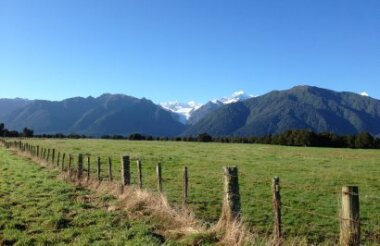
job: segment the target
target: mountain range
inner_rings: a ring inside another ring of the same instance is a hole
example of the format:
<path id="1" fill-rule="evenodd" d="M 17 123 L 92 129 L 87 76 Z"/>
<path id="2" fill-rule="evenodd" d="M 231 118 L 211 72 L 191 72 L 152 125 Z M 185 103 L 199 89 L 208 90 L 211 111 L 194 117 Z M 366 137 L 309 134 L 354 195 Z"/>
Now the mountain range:
<path id="1" fill-rule="evenodd" d="M 355 134 L 362 131 L 368 131 L 373 135 L 380 136 L 380 101 L 365 95 L 349 92 L 338 92 L 311 86 L 297 86 L 288 90 L 274 91 L 255 97 L 249 96 L 242 92 L 236 93 L 231 96 L 217 100 L 212 100 L 203 105 L 193 102 L 185 104 L 176 102 L 166 103 L 159 105 L 145 98 L 139 99 L 134 97 L 118 94 L 104 94 L 97 98 L 89 97 L 85 98 L 81 97 L 70 98 L 62 101 L 30 100 L 22 99 L 0 99 L 0 122 L 4 122 L 8 129 L 20 130 L 25 127 L 34 129 L 36 134 L 49 133 L 73 133 L 97 136 L 106 135 L 127 135 L 133 133 L 157 136 L 180 136 L 197 135 L 206 132 L 214 136 L 260 136 L 279 133 L 291 129 L 308 129 L 318 132 L 333 132 L 339 134 Z"/>
<path id="2" fill-rule="evenodd" d="M 73 133 L 97 136 L 104 135 L 124 135 L 134 133 L 143 133 L 148 135 L 161 136 L 175 136 L 183 132 L 185 126 L 173 118 L 170 112 L 155 104 L 151 101 L 144 98 L 140 99 L 120 94 L 104 94 L 97 98 L 89 97 L 85 98 L 79 97 L 72 98 L 61 101 L 31 100 L 25 106 L 17 107 L 6 115 L 1 117 L 0 121 L 4 122 L 9 129 L 14 129 L 19 130 L 25 127 L 32 128 L 37 134 L 48 133 L 46 134 L 59 133 L 69 134 Z"/>
<path id="3" fill-rule="evenodd" d="M 187 125 L 192 125 L 196 123 L 207 114 L 212 112 L 224 105 L 241 101 L 254 97 L 247 94 L 243 91 L 238 91 L 229 96 L 211 100 L 205 104 L 197 103 L 193 101 L 186 103 L 182 103 L 177 101 L 173 101 L 159 104 L 164 108 L 174 113 L 177 117 L 180 122 Z"/>

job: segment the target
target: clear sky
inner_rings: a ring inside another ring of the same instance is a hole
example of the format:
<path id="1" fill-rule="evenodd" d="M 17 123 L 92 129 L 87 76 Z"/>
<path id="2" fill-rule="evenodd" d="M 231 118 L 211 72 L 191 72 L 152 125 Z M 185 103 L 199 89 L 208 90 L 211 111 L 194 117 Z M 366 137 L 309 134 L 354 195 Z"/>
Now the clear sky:
<path id="1" fill-rule="evenodd" d="M 0 0 L 0 98 L 11 98 L 16 97 L 60 100 L 64 98 L 76 96 L 98 96 L 104 92 L 119 93 L 148 98 L 156 102 L 175 100 L 205 102 L 209 99 L 226 96 L 237 90 L 243 90 L 250 94 L 260 95 L 275 89 L 286 89 L 299 84 L 307 84 L 341 91 L 368 92 L 371 97 L 380 98 L 380 0 L 246 0 L 124 0 L 120 1 L 106 0 Z"/>

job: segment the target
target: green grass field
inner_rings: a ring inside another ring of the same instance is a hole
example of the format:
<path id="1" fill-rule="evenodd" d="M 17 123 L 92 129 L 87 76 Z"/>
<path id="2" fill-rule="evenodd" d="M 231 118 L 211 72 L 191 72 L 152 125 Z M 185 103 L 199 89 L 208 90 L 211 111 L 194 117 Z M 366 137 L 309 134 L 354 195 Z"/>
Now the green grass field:
<path id="1" fill-rule="evenodd" d="M 163 168 L 163 189 L 171 203 L 180 206 L 182 193 L 182 167 L 188 165 L 190 176 L 190 206 L 196 214 L 198 218 L 206 223 L 214 223 L 220 215 L 223 193 L 223 165 L 238 165 L 240 176 L 239 176 L 243 218 L 253 231 L 266 236 L 272 233 L 271 180 L 275 175 L 281 178 L 283 210 L 283 227 L 286 238 L 306 238 L 308 242 L 332 244 L 337 242 L 339 235 L 339 223 L 340 191 L 342 186 L 354 184 L 359 186 L 361 207 L 362 235 L 364 242 L 369 245 L 380 243 L 380 165 L 380 150 L 363 150 L 316 148 L 237 144 L 133 141 L 105 140 L 56 140 L 33 139 L 26 142 L 49 148 L 54 148 L 58 151 L 72 154 L 76 157 L 78 153 L 90 154 L 92 158 L 92 172 L 95 173 L 95 159 L 98 155 L 102 158 L 103 178 L 107 179 L 106 164 L 106 157 L 112 157 L 114 166 L 113 170 L 115 179 L 120 177 L 120 157 L 124 154 L 129 154 L 132 159 L 142 158 L 144 187 L 151 190 L 156 190 L 155 165 L 160 162 Z M 136 182 L 136 167 L 132 161 L 132 182 Z"/>
<path id="2" fill-rule="evenodd" d="M 130 222 L 125 213 L 120 211 L 108 212 L 107 207 L 118 202 L 108 195 L 97 196 L 83 189 L 55 179 L 58 172 L 46 169 L 25 159 L 14 155 L 0 147 L 0 245 L 65 245 L 69 244 L 82 245 L 96 244 L 101 245 L 160 245 L 162 240 L 154 234 L 152 227 L 139 222 Z"/>

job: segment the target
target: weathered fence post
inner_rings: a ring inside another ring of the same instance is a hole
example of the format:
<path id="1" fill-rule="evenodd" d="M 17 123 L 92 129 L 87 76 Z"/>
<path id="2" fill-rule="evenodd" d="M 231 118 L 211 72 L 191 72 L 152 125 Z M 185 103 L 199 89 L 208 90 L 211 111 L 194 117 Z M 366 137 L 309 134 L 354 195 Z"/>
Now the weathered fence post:
<path id="1" fill-rule="evenodd" d="M 109 166 L 108 164 L 109 179 L 111 182 L 113 180 L 112 171 L 112 161 L 111 157 L 108 158 L 108 162 Z"/>
<path id="2" fill-rule="evenodd" d="M 239 188 L 238 175 L 238 168 L 236 167 L 224 167 L 224 194 L 223 215 L 225 220 L 228 221 L 239 220 L 240 218 L 240 214 L 241 208 Z"/>
<path id="3" fill-rule="evenodd" d="M 52 163 L 54 166 L 55 156 L 55 149 L 52 149 Z"/>
<path id="4" fill-rule="evenodd" d="M 101 173 L 101 160 L 99 156 L 97 159 L 97 180 L 100 181 L 101 179 L 100 175 Z"/>
<path id="5" fill-rule="evenodd" d="M 69 176 L 71 176 L 71 172 L 72 172 L 71 168 L 72 164 L 72 160 L 73 158 L 71 154 L 69 154 L 69 159 L 68 168 Z"/>
<path id="6" fill-rule="evenodd" d="M 65 153 L 63 153 L 61 166 L 61 170 L 64 171 L 64 167 L 65 157 Z"/>
<path id="7" fill-rule="evenodd" d="M 90 155 L 88 155 L 87 158 L 87 181 L 91 180 L 90 179 Z"/>
<path id="8" fill-rule="evenodd" d="M 158 163 L 156 167 L 157 180 L 158 184 L 158 190 L 161 194 L 162 192 L 162 172 L 161 163 Z"/>
<path id="9" fill-rule="evenodd" d="M 125 185 L 129 185 L 131 184 L 130 179 L 130 160 L 129 156 L 126 155 L 122 157 L 121 161 L 122 167 L 121 171 L 122 177 L 122 184 Z"/>
<path id="10" fill-rule="evenodd" d="M 355 246 L 360 245 L 360 218 L 359 195 L 358 186 L 346 186 L 342 188 L 342 206 L 341 215 L 340 238 L 340 245 L 345 246 Z"/>
<path id="11" fill-rule="evenodd" d="M 280 185 L 280 181 L 279 177 L 274 177 L 272 181 L 272 201 L 274 217 L 274 229 L 273 231 L 275 239 L 275 245 L 281 245 L 282 232 L 281 217 L 281 204 Z"/>
<path id="12" fill-rule="evenodd" d="M 137 162 L 138 179 L 138 183 L 139 189 L 142 189 L 143 184 L 142 177 L 142 163 L 140 159 L 138 159 Z"/>
<path id="13" fill-rule="evenodd" d="M 77 179 L 81 179 L 83 174 L 83 154 L 79 154 L 78 157 L 78 162 L 77 175 Z"/>
<path id="14" fill-rule="evenodd" d="M 58 152 L 57 157 L 57 159 L 56 166 L 59 167 L 60 159 L 60 154 L 61 156 L 60 152 Z"/>
<path id="15" fill-rule="evenodd" d="M 49 161 L 50 155 L 50 149 L 48 149 L 46 160 L 47 161 Z"/>
<path id="16" fill-rule="evenodd" d="M 188 203 L 188 168 L 185 166 L 183 170 L 183 206 L 186 207 L 187 207 Z"/>

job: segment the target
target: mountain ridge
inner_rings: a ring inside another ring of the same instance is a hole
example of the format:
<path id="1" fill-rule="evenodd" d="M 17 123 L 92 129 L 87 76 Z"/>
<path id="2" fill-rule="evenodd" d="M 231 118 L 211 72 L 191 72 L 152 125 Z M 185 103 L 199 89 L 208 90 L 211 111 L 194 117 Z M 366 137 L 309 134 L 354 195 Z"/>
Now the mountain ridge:
<path id="1" fill-rule="evenodd" d="M 223 97 L 219 99 L 213 99 L 204 104 L 194 102 L 196 101 L 191 101 L 187 103 L 183 103 L 176 101 L 172 101 L 163 103 L 159 103 L 162 107 L 172 112 L 173 112 L 174 117 L 178 119 L 182 123 L 188 125 L 192 125 L 196 123 L 207 114 L 212 112 L 226 104 L 229 104 L 245 100 L 254 96 L 247 94 L 241 90 L 239 91 L 233 92 L 231 96 Z"/>
<path id="2" fill-rule="evenodd" d="M 173 119 L 170 113 L 155 104 L 151 101 L 144 98 L 140 99 L 122 94 L 104 94 L 96 98 L 90 97 L 76 97 L 65 99 L 61 101 L 33 100 L 23 107 L 16 109 L 0 119 L 11 129 L 19 130 L 25 127 L 34 129 L 36 134 L 49 133 L 73 133 L 99 136 L 103 134 L 122 135 L 126 135 L 137 132 L 148 135 L 163 136 L 175 136 L 185 129 L 183 125 Z"/>
<path id="3" fill-rule="evenodd" d="M 205 132 L 215 136 L 260 136 L 279 133 L 291 129 L 308 129 L 317 132 L 327 131 L 339 134 L 353 134 L 363 131 L 367 131 L 376 136 L 380 136 L 380 101 L 365 95 L 349 92 L 338 92 L 313 86 L 304 85 L 285 90 L 275 90 L 260 96 L 245 99 L 225 104 L 215 101 L 210 101 L 198 108 L 189 118 L 186 125 L 180 122 L 177 114 L 145 98 L 138 98 L 122 94 L 105 93 L 97 97 L 75 97 L 57 101 L 17 99 L 0 99 L 0 122 L 4 122 L 9 129 L 20 130 L 25 127 L 34 129 L 36 134 L 51 133 L 69 133 L 85 134 L 94 136 L 109 135 L 126 135 L 134 133 L 157 136 L 180 136 L 197 135 Z"/>
<path id="4" fill-rule="evenodd" d="M 312 86 L 296 86 L 288 90 L 278 91 L 272 91 L 264 95 L 243 101 L 243 107 L 250 111 L 246 121 L 240 125 L 235 125 L 236 130 L 230 131 L 225 131 L 231 127 L 228 123 L 223 124 L 223 112 L 219 109 L 208 115 L 199 122 L 186 130 L 182 135 L 194 135 L 204 132 L 217 136 L 232 135 L 252 135 L 261 136 L 271 134 L 276 134 L 291 129 L 309 129 L 317 132 L 328 131 L 334 132 L 340 134 L 352 134 L 362 131 L 368 131 L 375 135 L 380 134 L 380 101 L 369 97 L 365 97 L 352 92 L 337 92 Z M 233 107 L 226 105 L 230 109 L 222 109 L 233 115 L 236 113 Z"/>

